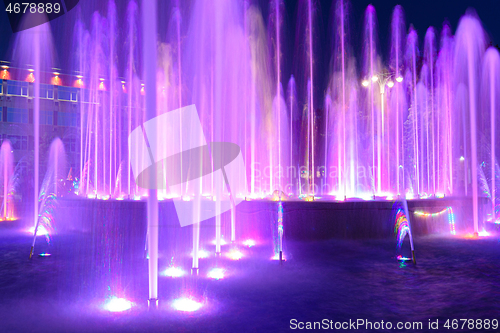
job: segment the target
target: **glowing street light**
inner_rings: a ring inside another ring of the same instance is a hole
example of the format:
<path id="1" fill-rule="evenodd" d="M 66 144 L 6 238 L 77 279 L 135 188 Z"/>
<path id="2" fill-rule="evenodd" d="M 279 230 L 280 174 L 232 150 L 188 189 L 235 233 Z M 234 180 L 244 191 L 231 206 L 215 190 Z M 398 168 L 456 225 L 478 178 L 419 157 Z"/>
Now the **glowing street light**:
<path id="1" fill-rule="evenodd" d="M 378 126 L 383 126 L 384 122 L 384 100 L 385 86 L 392 88 L 394 87 L 394 81 L 391 79 L 396 75 L 393 73 L 385 73 L 381 72 L 383 73 L 378 73 L 372 76 L 370 80 L 374 83 L 377 82 L 379 86 L 380 90 L 381 98 L 381 125 Z M 377 191 L 379 194 L 382 192 L 381 185 L 381 148 L 381 140 L 383 140 L 379 134 L 377 137 L 377 158 L 378 162 L 377 173 Z M 369 82 L 366 78 L 361 82 L 364 87 L 369 87 Z M 401 76 L 397 76 L 396 79 L 397 82 L 402 82 L 403 78 Z M 383 133 L 382 128 L 379 128 L 379 132 Z M 398 182 L 398 190 L 399 188 L 399 180 Z M 372 166 L 375 168 L 375 165 Z M 398 163 L 399 166 L 399 160 Z"/>

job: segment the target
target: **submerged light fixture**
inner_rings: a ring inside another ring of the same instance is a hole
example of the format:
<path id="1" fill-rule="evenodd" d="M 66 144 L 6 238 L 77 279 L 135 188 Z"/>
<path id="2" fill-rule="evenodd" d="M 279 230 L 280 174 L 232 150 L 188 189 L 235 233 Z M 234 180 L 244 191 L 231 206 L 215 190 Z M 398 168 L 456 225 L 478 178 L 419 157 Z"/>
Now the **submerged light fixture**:
<path id="1" fill-rule="evenodd" d="M 172 303 L 172 307 L 177 310 L 179 311 L 188 312 L 193 312 L 198 310 L 202 307 L 202 303 L 196 301 L 190 298 L 178 298 L 180 299 L 175 299 Z"/>
<path id="2" fill-rule="evenodd" d="M 117 298 L 116 296 L 112 296 L 104 305 L 103 308 L 108 311 L 113 312 L 122 312 L 131 309 L 131 308 L 133 304 L 132 302 L 124 298 Z"/>
<path id="3" fill-rule="evenodd" d="M 164 272 L 165 277 L 166 276 L 175 278 L 176 277 L 182 277 L 185 273 L 185 271 L 178 267 L 170 266 L 172 267 L 168 267 Z"/>
<path id="4" fill-rule="evenodd" d="M 211 278 L 217 280 L 223 279 L 224 277 L 225 270 L 221 268 L 212 268 L 214 269 L 210 270 L 207 276 L 209 278 Z"/>

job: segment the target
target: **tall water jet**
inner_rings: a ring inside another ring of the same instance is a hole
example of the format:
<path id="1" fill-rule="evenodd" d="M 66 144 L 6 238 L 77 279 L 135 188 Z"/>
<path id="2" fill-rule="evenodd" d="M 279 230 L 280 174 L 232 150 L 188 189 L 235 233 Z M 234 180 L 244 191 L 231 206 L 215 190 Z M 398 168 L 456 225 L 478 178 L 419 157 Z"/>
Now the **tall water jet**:
<path id="1" fill-rule="evenodd" d="M 11 181 L 13 174 L 14 169 L 13 168 L 14 159 L 12 146 L 9 140 L 4 140 L 0 148 L 0 177 L 1 185 L 3 196 L 3 201 L 2 205 L 3 209 L 3 220 L 6 220 L 12 217 L 11 214 L 12 211 L 10 194 L 9 194 L 11 186 Z"/>
<path id="2" fill-rule="evenodd" d="M 313 13 L 312 0 L 308 0 L 308 36 L 309 58 L 309 102 L 309 117 L 308 115 L 310 132 L 309 139 L 310 137 L 311 170 L 310 177 L 312 178 L 311 182 L 312 190 L 312 194 L 309 190 L 308 194 L 314 196 L 315 194 L 315 182 L 316 174 L 315 167 L 314 144 L 314 81 L 313 60 L 314 56 L 313 51 L 313 27 L 312 23 L 313 19 Z"/>
<path id="3" fill-rule="evenodd" d="M 439 160 L 436 164 L 436 154 L 438 157 L 440 153 L 436 153 L 436 147 L 439 152 L 439 145 L 436 145 L 435 138 L 439 131 L 439 122 L 436 121 L 437 118 L 435 108 L 435 64 L 437 51 L 435 33 L 433 27 L 429 27 L 426 33 L 424 41 L 424 60 L 427 67 L 427 71 L 425 74 L 426 82 L 424 83 L 429 93 L 429 97 L 426 104 L 428 111 L 426 115 L 427 122 L 426 131 L 426 149 L 427 155 L 426 159 L 427 163 L 426 167 L 427 173 L 427 193 L 436 193 L 436 182 L 437 184 L 436 174 L 439 174 L 437 170 L 439 170 Z"/>
<path id="4" fill-rule="evenodd" d="M 419 130 L 418 113 L 417 82 L 417 59 L 419 55 L 418 44 L 418 37 L 416 32 L 412 26 L 411 26 L 407 36 L 405 56 L 405 61 L 408 75 L 406 75 L 407 79 L 404 80 L 411 90 L 411 109 L 410 113 L 412 126 L 411 129 L 411 136 L 413 155 L 413 161 L 408 162 L 413 173 L 413 182 L 412 186 L 413 190 L 413 195 L 419 196 L 421 192 L 420 175 L 419 142 L 418 128 Z"/>
<path id="5" fill-rule="evenodd" d="M 300 100 L 299 105 L 303 105 L 301 119 L 300 147 L 301 161 L 302 166 L 299 171 L 299 179 L 304 177 L 304 184 L 307 187 L 302 191 L 306 192 L 308 197 L 313 197 L 315 193 L 316 187 L 315 181 L 316 177 L 316 150 L 317 140 L 320 136 L 315 129 L 317 124 L 315 108 L 317 96 L 314 91 L 315 87 L 315 68 L 314 63 L 319 54 L 315 55 L 315 39 L 318 35 L 320 30 L 316 28 L 315 19 L 317 11 L 314 0 L 303 0 L 299 2 L 299 8 L 297 12 L 297 19 L 299 23 L 296 27 L 296 32 L 297 36 L 295 48 L 297 55 L 295 65 L 295 81 L 297 85 L 297 92 Z"/>
<path id="6" fill-rule="evenodd" d="M 444 24 L 441 35 L 440 49 L 436 63 L 437 77 L 436 75 L 437 88 L 436 95 L 437 105 L 440 115 L 439 117 L 440 131 L 438 138 L 440 145 L 440 151 L 439 155 L 441 170 L 436 170 L 441 174 L 438 176 L 442 181 L 438 188 L 438 192 L 450 194 L 453 193 L 453 131 L 454 117 L 452 113 L 453 95 L 452 79 L 453 73 L 453 49 L 451 30 L 448 24 Z"/>
<path id="7" fill-rule="evenodd" d="M 403 119 L 405 119 L 406 99 L 406 95 L 401 83 L 403 78 L 402 76 L 404 72 L 404 46 L 406 26 L 402 7 L 398 5 L 393 10 L 391 25 L 391 70 L 394 74 L 396 82 L 395 89 L 392 90 L 392 107 L 394 114 L 396 128 L 394 141 L 396 146 L 395 149 L 396 153 L 394 167 L 395 165 L 396 177 L 396 194 L 399 196 L 401 192 L 401 171 L 400 165 L 404 165 L 404 154 L 401 154 L 402 140 Z"/>
<path id="8" fill-rule="evenodd" d="M 482 72 L 482 77 L 481 100 L 484 113 L 489 112 L 489 117 L 483 114 L 484 124 L 483 131 L 490 131 L 490 155 L 491 185 L 490 190 L 492 210 L 491 209 L 492 222 L 496 223 L 497 219 L 496 210 L 496 197 L 497 193 L 496 188 L 498 185 L 496 182 L 497 173 L 495 171 L 497 163 L 496 160 L 496 130 L 497 114 L 500 108 L 500 55 L 497 49 L 493 47 L 489 47 L 484 56 Z M 490 123 L 488 129 L 488 119 Z"/>
<path id="9" fill-rule="evenodd" d="M 133 81 L 135 69 L 135 62 L 134 55 L 136 50 L 135 46 L 137 42 L 136 39 L 137 34 L 136 27 L 137 5 L 135 1 L 129 1 L 127 8 L 128 42 L 127 77 L 127 103 L 128 111 L 127 116 L 128 120 L 127 131 L 127 138 L 132 130 L 132 121 L 133 105 L 132 98 L 134 90 L 134 85 Z M 127 193 L 130 198 L 131 194 L 131 185 L 132 181 L 131 172 L 131 164 L 127 162 Z"/>
<path id="10" fill-rule="evenodd" d="M 289 80 L 288 84 L 287 93 L 287 107 L 289 111 L 289 115 L 290 127 L 289 133 L 290 137 L 289 141 L 290 149 L 290 164 L 287 170 L 287 176 L 290 182 L 290 188 L 288 192 L 289 196 L 294 193 L 301 195 L 301 189 L 298 183 L 300 178 L 300 174 L 298 173 L 299 167 L 298 162 L 294 164 L 294 152 L 293 150 L 299 142 L 294 134 L 298 132 L 296 128 L 297 124 L 296 124 L 298 116 L 300 115 L 298 107 L 296 87 L 294 76 L 292 75 Z M 294 179 L 297 179 L 297 183 L 293 184 Z"/>
<path id="11" fill-rule="evenodd" d="M 468 12 L 460 21 L 456 33 L 456 40 L 454 58 L 454 80 L 457 88 L 461 85 L 467 88 L 467 95 L 468 99 L 466 107 L 469 111 L 468 118 L 470 133 L 471 161 L 473 213 L 474 229 L 474 233 L 478 234 L 479 223 L 478 190 L 477 140 L 477 117 L 480 110 L 479 105 L 479 94 L 478 89 L 479 83 L 480 68 L 485 47 L 485 37 L 483 29 L 477 17 L 472 12 Z M 464 136 L 468 135 L 464 132 Z"/>
<path id="12" fill-rule="evenodd" d="M 36 229 L 39 214 L 38 209 L 39 169 L 39 154 L 40 142 L 39 138 L 40 92 L 40 82 L 42 78 L 42 71 L 52 67 L 53 58 L 53 49 L 52 36 L 49 23 L 43 23 L 47 21 L 46 14 L 24 15 L 22 25 L 32 23 L 37 21 L 41 23 L 31 28 L 17 33 L 13 56 L 13 60 L 21 67 L 29 66 L 31 71 L 31 81 L 34 87 L 33 110 L 34 148 L 34 201 L 33 222 Z"/>
<path id="13" fill-rule="evenodd" d="M 325 159 L 327 159 L 326 167 L 334 167 L 337 174 L 337 179 L 336 186 L 332 185 L 336 190 L 338 196 L 344 198 L 347 194 L 347 184 L 348 186 L 347 173 L 348 156 L 347 147 L 355 140 L 355 136 L 348 137 L 349 130 L 352 130 L 350 118 L 348 122 L 347 113 L 350 109 L 349 118 L 355 117 L 356 113 L 349 108 L 348 92 L 352 74 L 349 75 L 352 71 L 349 61 L 352 55 L 352 51 L 350 46 L 349 29 L 349 2 L 345 0 L 337 0 L 334 6 L 334 26 L 333 30 L 334 40 L 332 54 L 332 72 L 330 73 L 329 92 L 325 101 L 325 108 L 328 112 L 326 119 L 326 123 L 329 128 L 332 128 L 336 136 L 324 142 L 326 146 L 335 146 L 337 148 L 328 153 L 325 147 Z M 349 159 L 352 161 L 355 157 L 349 154 Z M 355 185 L 350 182 L 351 189 Z M 325 136 L 328 138 L 328 132 Z"/>
<path id="14" fill-rule="evenodd" d="M 157 5 L 156 1 L 143 0 L 142 3 L 142 16 L 143 68 L 145 88 L 146 121 L 156 117 L 156 75 L 157 53 L 157 44 L 156 40 L 157 30 Z M 158 201 L 156 189 L 149 189 L 147 201 L 147 218 L 149 259 L 148 263 L 149 279 L 149 305 L 153 307 L 158 307 Z M 148 137 L 149 143 L 149 147 L 157 147 L 157 134 L 158 128 L 153 135 Z M 156 172 L 151 172 L 149 181 L 153 184 L 156 184 Z"/>
<path id="15" fill-rule="evenodd" d="M 113 176 L 116 175 L 116 162 L 117 140 L 120 134 L 116 129 L 116 124 L 117 122 L 115 101 L 114 97 L 115 93 L 116 70 L 115 65 L 115 36 L 117 35 L 116 30 L 116 8 L 114 0 L 110 0 L 108 3 L 108 11 L 107 15 L 108 25 L 108 34 L 109 54 L 108 58 L 109 74 L 109 92 L 110 90 L 109 99 L 109 142 L 108 146 L 109 154 L 109 171 L 108 169 L 109 177 L 109 195 L 113 195 Z M 119 119 L 121 122 L 121 117 Z"/>
<path id="16" fill-rule="evenodd" d="M 376 35 L 377 37 L 376 25 L 377 27 L 375 8 L 370 4 L 365 11 L 363 37 L 364 44 L 363 59 L 363 75 L 368 82 L 367 87 L 370 86 L 367 103 L 370 114 L 369 118 L 371 123 L 371 129 L 372 167 L 372 179 L 376 179 L 376 183 L 372 183 L 373 194 L 380 194 L 382 190 L 381 138 L 382 134 L 380 130 L 381 121 L 381 117 L 376 114 L 376 91 L 377 85 L 375 84 L 378 79 L 377 75 L 379 67 L 378 65 Z M 376 124 L 378 130 L 376 130 Z"/>
<path id="17" fill-rule="evenodd" d="M 285 147 L 287 136 L 283 135 L 288 128 L 286 118 L 286 105 L 283 96 L 281 80 L 281 30 L 283 18 L 282 12 L 284 12 L 282 0 L 273 0 L 269 22 L 273 25 L 268 29 L 275 34 L 270 36 L 269 40 L 274 42 L 271 51 L 273 51 L 275 79 L 275 95 L 273 105 L 273 117 L 272 121 L 275 126 L 273 130 L 273 142 L 271 142 L 272 147 L 270 150 L 270 160 L 271 179 L 270 187 L 272 193 L 274 189 L 279 190 L 280 196 L 284 188 L 282 183 L 283 179 L 283 166 L 286 161 L 284 157 L 287 153 Z M 273 164 L 274 160 L 278 169 L 276 183 L 273 179 L 275 175 Z M 274 182 L 277 186 L 272 186 Z"/>

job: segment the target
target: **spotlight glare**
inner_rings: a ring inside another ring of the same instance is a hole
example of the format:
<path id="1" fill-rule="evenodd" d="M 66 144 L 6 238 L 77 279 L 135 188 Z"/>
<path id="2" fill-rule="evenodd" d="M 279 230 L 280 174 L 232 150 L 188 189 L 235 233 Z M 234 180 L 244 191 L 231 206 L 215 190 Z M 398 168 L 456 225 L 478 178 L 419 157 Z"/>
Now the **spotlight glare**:
<path id="1" fill-rule="evenodd" d="M 222 245 L 226 245 L 228 243 L 222 238 L 221 237 L 220 242 L 221 247 Z M 216 245 L 217 240 L 215 238 L 212 242 L 213 245 Z"/>
<path id="2" fill-rule="evenodd" d="M 172 306 L 175 309 L 179 311 L 188 312 L 193 312 L 198 310 L 202 307 L 202 303 L 196 302 L 195 300 L 188 298 L 180 298 L 173 301 Z"/>
<path id="3" fill-rule="evenodd" d="M 37 231 L 37 236 L 45 236 L 49 234 L 45 227 L 43 225 L 39 225 Z M 35 228 L 33 225 L 28 231 L 28 233 L 33 234 L 34 234 Z"/>
<path id="4" fill-rule="evenodd" d="M 236 250 L 233 250 L 227 254 L 227 257 L 231 259 L 232 260 L 240 260 L 243 256 L 243 255 L 240 251 Z"/>
<path id="5" fill-rule="evenodd" d="M 164 275 L 170 277 L 180 277 L 184 275 L 186 273 L 180 268 L 171 266 L 164 271 Z"/>
<path id="6" fill-rule="evenodd" d="M 478 236 L 485 237 L 490 236 L 490 233 L 486 231 L 485 232 L 484 228 L 482 232 L 481 230 L 478 234 Z"/>
<path id="7" fill-rule="evenodd" d="M 377 82 L 378 80 L 378 76 L 374 75 L 371 79 L 373 82 Z"/>
<path id="8" fill-rule="evenodd" d="M 221 268 L 212 268 L 214 269 L 210 270 L 207 276 L 209 278 L 211 278 L 217 280 L 222 279 L 224 278 L 224 274 L 225 270 Z"/>
<path id="9" fill-rule="evenodd" d="M 396 81 L 400 83 L 401 82 L 403 81 L 403 77 L 402 76 L 398 76 L 396 79 Z"/>
<path id="10" fill-rule="evenodd" d="M 243 244 L 244 246 L 251 247 L 256 245 L 256 242 L 255 241 L 251 239 L 248 239 L 244 241 Z"/>
<path id="11" fill-rule="evenodd" d="M 118 298 L 114 296 L 112 296 L 106 303 L 104 306 L 104 309 L 111 312 L 122 312 L 131 309 L 133 303 L 123 298 Z"/>
<path id="12" fill-rule="evenodd" d="M 394 86 L 394 82 L 393 81 L 389 81 L 387 84 L 388 87 L 391 88 Z"/>
<path id="13" fill-rule="evenodd" d="M 209 252 L 203 249 L 199 249 L 198 252 L 198 258 L 201 259 L 208 258 L 209 254 Z M 191 255 L 193 258 L 194 253 L 192 251 Z"/>
<path id="14" fill-rule="evenodd" d="M 364 87 L 368 87 L 369 83 L 369 81 L 368 80 L 364 80 L 363 79 L 362 84 Z"/>

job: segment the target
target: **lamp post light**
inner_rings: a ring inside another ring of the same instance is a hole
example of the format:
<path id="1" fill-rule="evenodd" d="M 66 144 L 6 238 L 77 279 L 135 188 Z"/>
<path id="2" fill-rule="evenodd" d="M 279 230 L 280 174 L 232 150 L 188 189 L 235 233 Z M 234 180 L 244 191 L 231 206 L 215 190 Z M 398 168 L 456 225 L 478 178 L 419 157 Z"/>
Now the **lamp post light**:
<path id="1" fill-rule="evenodd" d="M 393 88 L 395 84 L 393 78 L 397 83 L 401 83 L 403 81 L 403 77 L 394 73 L 384 72 L 379 73 L 375 74 L 371 77 L 371 83 L 378 83 L 381 97 L 381 122 L 379 122 L 378 130 L 379 134 L 377 137 L 377 191 L 380 195 L 382 191 L 381 180 L 381 143 L 384 134 L 382 130 L 384 122 L 384 101 L 385 87 Z M 363 87 L 368 88 L 370 85 L 370 80 L 365 78 L 361 83 Z M 398 167 L 397 178 L 397 189 L 399 195 L 399 169 Z M 397 164 L 399 168 L 399 149 L 398 147 L 397 156 Z"/>

